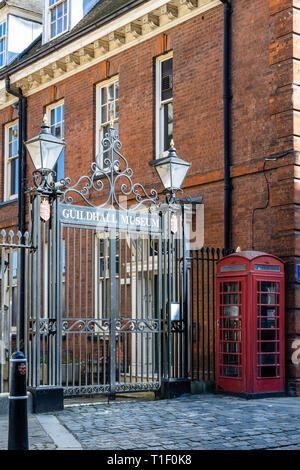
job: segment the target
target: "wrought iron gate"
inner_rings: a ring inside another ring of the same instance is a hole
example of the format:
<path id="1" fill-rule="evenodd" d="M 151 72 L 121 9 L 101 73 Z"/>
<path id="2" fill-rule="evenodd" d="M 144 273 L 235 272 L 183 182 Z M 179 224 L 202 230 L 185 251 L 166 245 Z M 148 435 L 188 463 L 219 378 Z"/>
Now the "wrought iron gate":
<path id="1" fill-rule="evenodd" d="M 112 128 L 103 140 L 103 169 L 93 162 L 90 176 L 82 176 L 73 186 L 69 178 L 60 182 L 60 188 L 50 197 L 51 217 L 42 220 L 41 206 L 45 198 L 42 193 L 31 191 L 32 241 L 36 249 L 32 256 L 28 347 L 29 365 L 29 385 L 36 387 L 43 385 L 62 385 L 66 396 L 89 394 L 113 394 L 128 391 L 159 390 L 163 378 L 186 377 L 187 346 L 186 281 L 185 277 L 184 232 L 181 207 L 158 203 L 157 191 L 153 190 L 148 194 L 141 185 L 132 181 L 133 172 L 120 152 L 121 144 Z M 172 231 L 171 220 L 177 218 L 178 231 Z"/>
<path id="2" fill-rule="evenodd" d="M 180 379 L 214 381 L 214 364 L 215 264 L 225 251 L 209 249 L 190 252 L 186 240 L 191 224 L 191 214 L 183 205 L 160 203 L 155 189 L 147 193 L 143 187 L 132 180 L 133 173 L 126 160 L 120 152 L 121 144 L 112 127 L 103 142 L 102 168 L 93 162 L 90 176 L 82 176 L 73 186 L 69 179 L 60 181 L 49 194 L 35 188 L 30 190 L 30 226 L 27 234 L 0 233 L 0 392 L 8 390 L 8 359 L 14 349 L 23 349 L 28 360 L 28 385 L 34 388 L 47 385 L 64 387 L 64 396 L 105 394 L 114 395 L 121 392 L 152 390 L 158 392 L 164 380 Z M 24 280 L 22 293 L 20 280 L 23 275 Z"/>
<path id="3" fill-rule="evenodd" d="M 60 271 L 59 296 L 61 300 L 59 321 L 61 330 L 60 362 L 66 394 L 89 393 L 113 393 L 135 390 L 157 390 L 160 385 L 161 317 L 162 261 L 162 223 L 160 214 L 152 213 L 141 213 L 130 210 L 84 207 L 59 204 L 58 208 L 60 247 L 60 265 L 65 264 L 65 272 Z M 156 254 L 153 246 L 159 247 Z"/>

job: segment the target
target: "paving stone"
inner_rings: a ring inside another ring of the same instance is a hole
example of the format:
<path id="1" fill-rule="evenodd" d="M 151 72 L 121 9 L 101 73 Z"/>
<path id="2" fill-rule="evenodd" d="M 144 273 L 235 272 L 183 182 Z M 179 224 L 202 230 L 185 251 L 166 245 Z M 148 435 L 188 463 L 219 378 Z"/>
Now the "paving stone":
<path id="1" fill-rule="evenodd" d="M 291 446 L 296 448 L 300 446 L 300 398 L 289 397 L 261 400 L 244 400 L 233 397 L 209 395 L 186 395 L 172 400 L 127 402 L 119 401 L 108 404 L 105 400 L 93 406 L 80 404 L 78 399 L 62 412 L 55 414 L 61 424 L 80 441 L 84 449 L 167 449 L 240 449 L 279 448 Z M 56 449 L 56 445 L 37 421 L 33 414 L 29 420 L 29 437 L 31 449 Z M 0 449 L 5 449 L 7 445 L 7 420 L 0 418 Z"/>

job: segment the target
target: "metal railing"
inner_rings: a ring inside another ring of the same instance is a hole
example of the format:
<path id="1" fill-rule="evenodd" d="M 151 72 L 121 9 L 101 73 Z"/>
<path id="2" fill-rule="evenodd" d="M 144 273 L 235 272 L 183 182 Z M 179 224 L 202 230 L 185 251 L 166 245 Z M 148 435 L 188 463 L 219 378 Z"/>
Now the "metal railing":
<path id="1" fill-rule="evenodd" d="M 190 318 L 190 368 L 191 380 L 196 381 L 214 381 L 215 377 L 215 311 L 216 300 L 215 296 L 216 276 L 216 264 L 218 260 L 227 254 L 225 249 L 203 247 L 200 249 L 191 251 L 188 257 L 188 280 L 190 299 L 189 298 Z"/>
<path id="2" fill-rule="evenodd" d="M 29 236 L 27 232 L 23 235 L 19 232 L 1 230 L 0 235 L 0 393 L 8 392 L 10 380 L 9 359 L 14 351 L 19 350 L 23 350 L 26 357 L 27 352 L 27 324 L 25 320 L 28 310 L 29 262 L 29 257 L 32 247 L 30 243 Z M 24 285 L 20 282 L 22 275 L 24 279 Z"/>

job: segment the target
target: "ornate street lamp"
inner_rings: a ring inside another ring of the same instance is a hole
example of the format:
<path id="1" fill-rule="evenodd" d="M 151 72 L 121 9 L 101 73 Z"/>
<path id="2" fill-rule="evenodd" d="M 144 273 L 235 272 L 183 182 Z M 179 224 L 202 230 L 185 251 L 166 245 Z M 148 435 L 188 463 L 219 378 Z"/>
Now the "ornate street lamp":
<path id="1" fill-rule="evenodd" d="M 168 203 L 174 203 L 176 200 L 176 195 L 177 191 L 181 191 L 181 187 L 189 169 L 192 164 L 181 159 L 177 156 L 175 146 L 172 138 L 170 145 L 171 145 L 168 151 L 168 156 L 164 158 L 158 160 L 153 164 L 159 176 L 164 187 L 164 191 Z"/>
<path id="2" fill-rule="evenodd" d="M 26 142 L 25 145 L 27 149 L 35 168 L 33 174 L 34 184 L 39 191 L 44 194 L 52 194 L 55 190 L 55 180 L 56 174 L 53 169 L 66 144 L 64 141 L 51 134 L 50 127 L 47 123 L 47 119 L 45 115 L 40 134 Z"/>

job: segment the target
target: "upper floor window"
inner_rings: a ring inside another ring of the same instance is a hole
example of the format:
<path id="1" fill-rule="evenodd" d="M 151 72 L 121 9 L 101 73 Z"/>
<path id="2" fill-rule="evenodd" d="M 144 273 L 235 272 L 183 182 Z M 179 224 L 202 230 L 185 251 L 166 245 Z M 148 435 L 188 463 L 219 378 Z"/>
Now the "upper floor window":
<path id="1" fill-rule="evenodd" d="M 49 0 L 49 9 L 50 31 L 50 38 L 52 39 L 61 34 L 65 32 L 69 29 L 69 0 Z"/>
<path id="2" fill-rule="evenodd" d="M 5 158 L 5 172 L 4 199 L 7 200 L 16 198 L 18 194 L 19 175 L 18 168 L 18 120 L 13 123 L 8 124 L 5 128 L 5 150 L 4 154 Z"/>
<path id="3" fill-rule="evenodd" d="M 5 64 L 6 66 L 6 21 L 5 21 L 0 24 L 0 67 L 3 67 Z"/>
<path id="4" fill-rule="evenodd" d="M 83 19 L 100 0 L 43 0 L 43 44 L 69 31 Z"/>
<path id="5" fill-rule="evenodd" d="M 172 52 L 157 59 L 156 68 L 156 158 L 163 158 L 170 147 L 170 143 L 173 137 L 173 61 Z"/>
<path id="6" fill-rule="evenodd" d="M 64 104 L 63 100 L 53 104 L 47 107 L 47 116 L 50 126 L 52 134 L 61 139 L 64 138 Z M 57 181 L 61 180 L 64 176 L 64 150 L 63 150 L 54 168 L 57 175 Z"/>
<path id="7" fill-rule="evenodd" d="M 97 129 L 96 140 L 96 151 L 97 155 L 96 159 L 97 163 L 101 168 L 105 167 L 105 158 L 109 158 L 110 156 L 108 152 L 103 152 L 102 141 L 110 126 L 112 125 L 118 135 L 119 129 L 119 85 L 118 76 L 111 79 L 97 86 L 96 125 Z"/>

